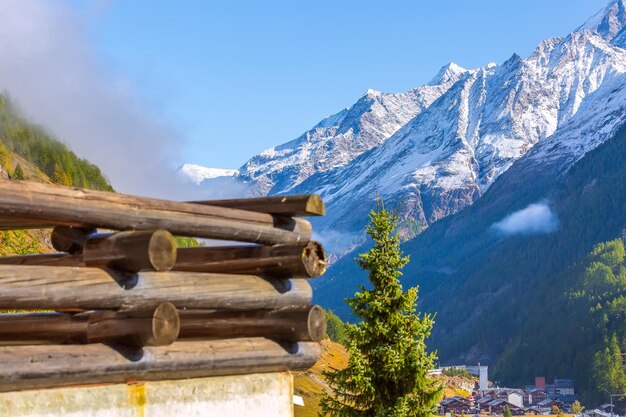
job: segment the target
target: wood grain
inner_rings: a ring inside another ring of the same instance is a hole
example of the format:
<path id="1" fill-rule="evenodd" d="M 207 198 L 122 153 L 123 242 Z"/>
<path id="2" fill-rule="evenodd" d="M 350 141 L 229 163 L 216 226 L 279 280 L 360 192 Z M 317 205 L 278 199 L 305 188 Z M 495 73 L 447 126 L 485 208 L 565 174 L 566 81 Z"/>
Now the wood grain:
<path id="1" fill-rule="evenodd" d="M 176 243 L 173 235 L 167 231 L 161 229 L 153 231 L 129 231 L 110 234 L 92 235 L 86 240 L 82 254 L 84 264 L 89 267 L 110 268 L 131 272 L 148 271 L 170 271 L 176 262 L 177 252 Z"/>
<path id="2" fill-rule="evenodd" d="M 320 276 L 326 271 L 326 256 L 321 244 L 314 242 L 299 245 L 249 246 L 210 247 L 202 248 L 182 248 L 178 250 L 177 259 L 174 270 L 183 271 L 262 275 L 278 278 L 300 277 L 309 278 Z"/>
<path id="3" fill-rule="evenodd" d="M 51 233 L 51 243 L 54 249 L 58 251 L 73 254 L 82 252 L 82 251 L 87 240 L 93 234 L 97 233 L 97 229 L 93 228 L 72 227 L 66 226 L 55 226 Z"/>
<path id="4" fill-rule="evenodd" d="M 176 235 L 250 242 L 267 244 L 290 243 L 299 243 L 309 241 L 312 233 L 311 225 L 306 220 L 236 209 L 131 196 L 120 194 L 28 182 L 17 182 L 6 180 L 0 180 L 0 225 L 10 229 L 16 226 L 37 228 L 61 225 L 80 227 L 97 227 L 118 230 L 146 230 L 165 229 Z"/>
<path id="5" fill-rule="evenodd" d="M 124 273 L 95 268 L 27 266 L 0 265 L 0 309 L 114 309 L 156 305 L 166 300 L 173 303 L 178 309 L 225 309 L 230 310 L 253 309 L 275 309 L 294 306 L 305 306 L 310 304 L 312 297 L 311 287 L 304 278 L 287 280 L 247 275 L 175 272 L 152 272 Z"/>
<path id="6" fill-rule="evenodd" d="M 180 312 L 181 324 L 180 339 L 186 339 L 228 338 L 243 337 L 264 337 L 293 342 L 298 341 L 321 341 L 326 332 L 326 325 L 325 314 L 322 308 L 318 306 L 297 308 L 290 308 L 275 310 L 237 311 L 230 312 L 226 311 L 201 311 L 189 310 Z"/>
<path id="7" fill-rule="evenodd" d="M 309 194 L 307 195 L 279 196 L 239 199 L 212 200 L 200 201 L 192 201 L 192 203 L 214 206 L 233 208 L 272 214 L 276 214 L 296 217 L 301 216 L 324 216 L 326 211 L 322 198 L 316 194 Z"/>
<path id="8" fill-rule="evenodd" d="M 320 354 L 319 344 L 310 342 L 283 344 L 265 338 L 243 338 L 227 340 L 203 341 L 178 341 L 169 346 L 151 347 L 135 350 L 116 349 L 103 344 L 81 345 L 15 346 L 0 346 L 0 391 L 6 391 L 67 386 L 85 384 L 118 383 L 192 378 L 308 369 L 316 362 Z"/>
<path id="9" fill-rule="evenodd" d="M 77 314 L 53 313 L 19 314 L 8 314 L 0 315 L 0 344 L 11 344 L 88 343 L 118 343 L 129 346 L 158 346 L 169 345 L 177 339 L 180 327 L 180 322 L 177 309 L 170 303 L 162 303 L 154 308 L 141 308 L 133 310 L 119 311 L 94 311 Z"/>

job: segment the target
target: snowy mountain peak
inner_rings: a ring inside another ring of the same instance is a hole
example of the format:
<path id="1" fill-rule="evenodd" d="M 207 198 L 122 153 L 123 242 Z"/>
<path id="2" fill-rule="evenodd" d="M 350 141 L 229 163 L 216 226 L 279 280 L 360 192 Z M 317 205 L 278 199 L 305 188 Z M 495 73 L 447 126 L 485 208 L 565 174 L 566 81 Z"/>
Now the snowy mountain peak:
<path id="1" fill-rule="evenodd" d="M 229 169 L 211 168 L 193 164 L 184 164 L 178 168 L 177 172 L 179 176 L 188 181 L 199 184 L 208 179 L 214 179 L 220 177 L 233 177 L 239 174 L 239 170 Z"/>
<path id="2" fill-rule="evenodd" d="M 369 98 L 379 98 L 383 93 L 380 91 L 373 89 L 369 88 L 366 92 L 364 96 L 365 96 Z"/>
<path id="3" fill-rule="evenodd" d="M 439 85 L 458 80 L 464 73 L 469 71 L 453 62 L 450 62 L 439 70 L 437 74 L 427 85 Z"/>
<path id="4" fill-rule="evenodd" d="M 597 34 L 607 40 L 611 40 L 623 29 L 626 24 L 626 0 L 613 0 L 606 7 L 601 10 L 576 30 L 577 31 L 588 31 Z"/>

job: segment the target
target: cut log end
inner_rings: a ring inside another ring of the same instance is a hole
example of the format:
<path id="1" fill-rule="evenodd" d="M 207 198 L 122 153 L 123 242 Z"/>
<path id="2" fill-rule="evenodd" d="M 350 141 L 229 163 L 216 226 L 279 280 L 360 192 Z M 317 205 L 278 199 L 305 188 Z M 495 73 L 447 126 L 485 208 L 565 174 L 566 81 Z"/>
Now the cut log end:
<path id="1" fill-rule="evenodd" d="M 178 338 L 180 330 L 180 320 L 178 312 L 176 308 L 172 303 L 166 302 L 167 303 L 162 303 L 154 310 L 152 324 L 152 334 L 143 341 L 144 342 L 143 346 L 165 346 L 171 344 Z"/>
<path id="2" fill-rule="evenodd" d="M 170 232 L 160 229 L 152 231 L 148 230 L 134 231 L 128 231 L 111 234 L 104 234 L 90 237 L 86 242 L 83 252 L 83 259 L 86 266 L 104 268 L 111 268 L 129 272 L 136 272 L 149 270 L 164 272 L 172 269 L 176 261 L 177 250 L 174 237 Z"/>
<path id="3" fill-rule="evenodd" d="M 315 342 L 319 342 L 325 337 L 326 333 L 326 319 L 324 311 L 321 307 L 316 305 L 311 308 L 309 312 L 308 319 L 308 329 L 311 340 Z"/>
<path id="4" fill-rule="evenodd" d="M 320 195 L 316 194 L 311 194 L 308 199 L 306 203 L 306 212 L 312 215 L 321 216 L 325 216 L 326 212 L 325 205 Z"/>
<path id="5" fill-rule="evenodd" d="M 176 262 L 177 250 L 175 239 L 171 233 L 163 229 L 155 230 L 150 239 L 148 253 L 150 262 L 155 271 L 167 271 L 171 270 Z"/>
<path id="6" fill-rule="evenodd" d="M 302 252 L 303 262 L 309 277 L 315 277 L 323 275 L 326 272 L 327 264 L 325 252 L 321 244 L 313 241 L 307 244 Z"/>

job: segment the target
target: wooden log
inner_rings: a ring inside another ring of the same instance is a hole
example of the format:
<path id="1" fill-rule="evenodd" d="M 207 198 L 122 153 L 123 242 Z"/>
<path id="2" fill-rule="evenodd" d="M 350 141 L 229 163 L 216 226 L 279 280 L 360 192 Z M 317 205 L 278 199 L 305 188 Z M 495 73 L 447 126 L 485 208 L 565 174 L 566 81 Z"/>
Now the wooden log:
<path id="1" fill-rule="evenodd" d="M 174 237 L 168 232 L 164 230 L 156 231 L 133 231 L 108 234 L 93 234 L 86 240 L 84 249 L 78 247 L 82 236 L 81 232 L 77 232 L 78 237 L 71 245 L 69 239 L 63 242 L 68 244 L 63 246 L 70 249 L 74 254 L 59 253 L 0 257 L 0 264 L 13 265 L 63 266 L 109 268 L 129 272 L 152 271 L 170 271 L 175 264 L 177 250 Z M 75 229 L 63 226 L 55 228 L 56 230 Z M 65 236 L 71 236 L 71 231 Z"/>
<path id="2" fill-rule="evenodd" d="M 199 201 L 193 201 L 192 203 L 199 204 L 239 209 L 264 213 L 283 215 L 296 217 L 301 216 L 325 216 L 325 206 L 321 197 L 316 194 L 310 194 L 308 195 L 282 196 L 238 199 L 213 200 Z"/>
<path id="3" fill-rule="evenodd" d="M 130 310 L 126 311 L 99 311 L 76 314 L 44 313 L 34 314 L 0 315 L 0 344 L 38 343 L 119 343 L 130 346 L 162 346 L 171 344 L 177 339 L 180 326 L 180 322 L 177 309 L 170 303 L 161 303 L 155 308 Z"/>
<path id="4" fill-rule="evenodd" d="M 33 266 L 58 266 L 79 267 L 83 267 L 86 265 L 84 264 L 82 254 L 51 253 L 53 254 L 14 255 L 16 256 L 4 256 L 0 257 L 0 265 L 10 265 Z"/>
<path id="5" fill-rule="evenodd" d="M 198 248 L 182 248 L 178 250 L 177 260 L 173 270 L 181 271 L 244 274 L 261 275 L 279 278 L 310 278 L 322 275 L 326 269 L 326 256 L 321 244 L 313 241 L 306 244 L 298 245 L 250 246 L 210 247 Z"/>
<path id="6" fill-rule="evenodd" d="M 98 232 L 97 229 L 93 228 L 73 227 L 65 226 L 55 226 L 51 233 L 51 243 L 54 249 L 58 251 L 73 254 L 82 252 L 88 237 Z"/>
<path id="7" fill-rule="evenodd" d="M 147 271 L 151 270 L 158 271 L 169 271 L 175 265 L 177 254 L 176 242 L 172 234 L 165 230 L 160 229 L 153 231 L 131 231 L 109 234 L 93 235 L 86 240 L 82 255 L 84 264 L 90 267 L 111 268 L 131 272 Z"/>
<path id="8" fill-rule="evenodd" d="M 0 309 L 23 309 L 27 310 L 46 309 L 116 309 L 140 306 L 154 306 L 166 299 L 180 309 L 225 309 L 229 310 L 272 309 L 294 306 L 305 306 L 310 304 L 312 297 L 311 287 L 304 278 L 287 280 L 247 275 L 176 272 L 150 272 L 128 273 L 92 268 L 29 266 L 16 267 L 11 265 L 0 265 Z"/>
<path id="9" fill-rule="evenodd" d="M 287 345 L 264 338 L 243 338 L 241 339 L 202 341 L 179 341 L 169 346 L 148 347 L 138 350 L 117 351 L 109 346 L 101 344 L 83 345 L 11 346 L 0 346 L 0 391 L 6 391 L 67 386 L 83 384 L 122 383 L 133 381 L 147 381 L 192 378 L 309 369 L 320 356 L 320 345 L 312 342 L 303 342 Z"/>
<path id="10" fill-rule="evenodd" d="M 291 244 L 309 241 L 312 233 L 311 225 L 306 220 L 228 208 L 131 196 L 107 192 L 80 189 L 28 182 L 16 182 L 0 179 L 0 226 L 3 225 L 2 218 L 10 220 L 3 226 L 14 227 L 15 223 L 11 218 L 28 223 L 23 225 L 34 228 L 49 227 L 60 225 L 80 227 L 98 227 L 119 230 L 146 230 L 165 229 L 176 235 L 240 241 L 267 244 L 287 243 Z"/>
<path id="11" fill-rule="evenodd" d="M 179 337 L 183 339 L 192 339 L 252 337 L 264 337 L 292 342 L 303 341 L 321 341 L 326 332 L 326 325 L 325 314 L 321 307 L 317 306 L 293 308 L 274 310 L 240 311 L 207 311 L 189 310 L 180 312 L 181 320 L 181 329 Z"/>
<path id="12" fill-rule="evenodd" d="M 124 311 L 99 311 L 89 315 L 89 324 L 87 330 L 87 343 L 114 341 L 126 345 L 137 346 L 163 346 L 171 344 L 177 339 L 180 328 L 180 322 L 177 309 L 172 303 L 164 302 L 153 308 L 148 309 L 140 308 Z"/>

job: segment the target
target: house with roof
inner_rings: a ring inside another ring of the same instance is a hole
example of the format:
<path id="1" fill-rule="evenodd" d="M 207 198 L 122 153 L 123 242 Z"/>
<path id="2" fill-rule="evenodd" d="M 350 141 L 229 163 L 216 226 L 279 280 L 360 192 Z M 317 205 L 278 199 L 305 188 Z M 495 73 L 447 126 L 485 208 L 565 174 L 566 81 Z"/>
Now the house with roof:
<path id="1" fill-rule="evenodd" d="M 440 414 L 446 414 L 448 413 L 458 415 L 463 414 L 467 414 L 471 412 L 473 405 L 471 401 L 467 399 L 460 396 L 456 396 L 442 400 L 439 404 L 439 410 Z"/>
<path id="2" fill-rule="evenodd" d="M 550 415 L 551 413 L 551 408 L 541 407 L 536 405 L 532 405 L 532 406 L 526 408 L 526 412 L 531 414 L 538 415 Z"/>
<path id="3" fill-rule="evenodd" d="M 611 417 L 612 415 L 610 412 L 604 411 L 600 409 L 594 409 L 592 410 L 586 411 L 582 414 L 587 417 Z"/>
<path id="4" fill-rule="evenodd" d="M 507 405 L 513 415 L 524 415 L 524 409 L 514 404 L 509 403 L 508 401 L 503 398 L 498 398 L 491 401 L 486 404 L 488 408 L 488 412 L 499 415 L 503 415 L 505 409 Z"/>
<path id="5" fill-rule="evenodd" d="M 544 388 L 535 388 L 531 390 L 530 390 L 527 395 L 527 401 L 529 405 L 535 405 L 541 401 L 545 400 L 548 396 L 548 394 Z"/>
<path id="6" fill-rule="evenodd" d="M 555 377 L 554 384 L 554 392 L 558 394 L 574 395 L 575 391 L 574 390 L 574 385 L 573 380 L 569 379 L 556 379 Z"/>

